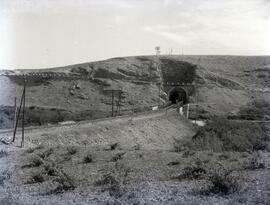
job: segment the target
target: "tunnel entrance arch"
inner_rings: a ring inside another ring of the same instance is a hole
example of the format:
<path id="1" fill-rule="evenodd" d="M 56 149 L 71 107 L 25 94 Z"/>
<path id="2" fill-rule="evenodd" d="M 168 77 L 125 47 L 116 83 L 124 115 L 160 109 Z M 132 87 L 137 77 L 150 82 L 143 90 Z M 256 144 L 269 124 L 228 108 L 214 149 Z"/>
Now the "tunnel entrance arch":
<path id="1" fill-rule="evenodd" d="M 169 98 L 169 102 L 170 100 L 172 104 L 176 104 L 177 102 L 181 102 L 182 100 L 183 104 L 186 104 L 188 101 L 188 93 L 186 89 L 181 87 L 173 87 L 168 93 Z"/>

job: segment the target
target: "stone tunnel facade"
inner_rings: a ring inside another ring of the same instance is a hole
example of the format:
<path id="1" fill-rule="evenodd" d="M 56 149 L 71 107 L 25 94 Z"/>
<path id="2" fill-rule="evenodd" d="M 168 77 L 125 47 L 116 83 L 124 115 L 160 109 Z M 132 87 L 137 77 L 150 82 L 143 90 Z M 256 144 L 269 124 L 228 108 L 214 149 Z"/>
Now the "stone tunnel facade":
<path id="1" fill-rule="evenodd" d="M 195 88 L 193 84 L 172 84 L 166 84 L 168 85 L 163 85 L 163 88 L 166 93 L 168 97 L 168 99 L 171 103 L 176 104 L 176 103 L 181 101 L 185 104 L 189 102 L 189 97 L 195 92 Z"/>

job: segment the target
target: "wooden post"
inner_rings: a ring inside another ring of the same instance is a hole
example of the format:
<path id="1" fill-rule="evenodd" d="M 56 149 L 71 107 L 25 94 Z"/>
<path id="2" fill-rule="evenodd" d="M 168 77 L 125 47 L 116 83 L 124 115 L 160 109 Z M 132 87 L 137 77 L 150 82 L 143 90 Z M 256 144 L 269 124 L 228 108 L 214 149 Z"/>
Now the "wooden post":
<path id="1" fill-rule="evenodd" d="M 133 103 L 132 108 L 132 115 L 134 115 L 135 105 L 134 95 L 132 98 Z"/>
<path id="2" fill-rule="evenodd" d="M 111 93 L 112 91 L 112 118 L 114 115 L 114 91 L 112 89 Z"/>
<path id="3" fill-rule="evenodd" d="M 122 93 L 123 95 L 122 90 L 120 90 L 119 93 L 118 97 L 118 101 L 119 105 L 118 103 L 118 110 L 119 108 L 118 113 L 119 117 L 121 113 L 119 112 L 121 112 L 121 108 L 122 104 L 121 106 L 122 100 L 121 102 L 122 98 Z"/>
<path id="4" fill-rule="evenodd" d="M 161 90 L 160 86 L 161 88 L 161 83 L 159 83 L 159 94 L 158 98 L 159 96 L 158 101 L 158 107 L 160 107 L 160 88 Z"/>
<path id="5" fill-rule="evenodd" d="M 12 142 L 16 141 L 15 140 L 17 128 L 19 119 L 19 116 L 20 114 L 23 101 L 25 87 L 24 86 L 23 92 L 21 98 L 19 109 L 17 113 L 16 121 L 14 129 Z"/>
<path id="6" fill-rule="evenodd" d="M 187 116 L 186 116 L 188 120 L 189 118 L 189 102 L 187 105 Z"/>
<path id="7" fill-rule="evenodd" d="M 15 130 L 16 121 L 17 117 L 17 105 L 16 100 L 17 100 L 15 96 L 14 101 L 14 115 L 13 126 L 13 130 Z"/>
<path id="8" fill-rule="evenodd" d="M 26 95 L 25 97 L 26 93 L 26 81 L 24 78 L 24 87 L 23 100 L 23 104 L 22 119 L 22 136 L 21 147 L 25 146 L 24 145 L 24 124 L 25 110 L 25 99 Z"/>

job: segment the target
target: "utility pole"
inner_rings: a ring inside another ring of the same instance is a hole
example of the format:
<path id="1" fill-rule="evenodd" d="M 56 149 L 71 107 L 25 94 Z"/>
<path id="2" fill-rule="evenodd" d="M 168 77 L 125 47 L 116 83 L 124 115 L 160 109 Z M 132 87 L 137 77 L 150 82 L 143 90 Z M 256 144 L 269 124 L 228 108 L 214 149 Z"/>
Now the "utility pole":
<path id="1" fill-rule="evenodd" d="M 122 103 L 122 99 L 124 98 L 123 94 L 125 93 L 121 90 L 118 90 L 118 115 L 122 114 L 120 113 L 121 111 L 121 106 L 123 106 Z"/>
<path id="2" fill-rule="evenodd" d="M 22 114 L 23 114 L 22 119 L 22 136 L 21 147 L 23 147 L 24 143 L 24 123 L 25 107 L 25 101 L 26 85 L 26 80 L 24 77 L 23 81 L 24 79 L 24 86 L 21 98 L 19 109 L 17 113 L 16 122 L 14 128 L 13 137 L 12 142 L 14 142 L 16 137 L 16 135 L 18 124 L 19 119 L 21 111 L 21 109 L 23 109 Z"/>
<path id="3" fill-rule="evenodd" d="M 113 101 L 116 101 L 116 115 L 119 114 L 120 116 L 120 106 L 122 106 L 121 101 L 122 103 L 121 99 L 123 98 L 122 93 L 123 95 L 123 91 L 119 89 L 107 89 L 109 90 L 105 90 L 103 91 L 107 93 L 108 92 L 112 93 L 111 94 L 111 116 L 113 117 L 115 116 L 115 112 L 114 108 L 115 102 Z M 117 92 L 118 94 L 118 100 L 115 100 L 116 96 L 117 98 Z"/>
<path id="4" fill-rule="evenodd" d="M 114 90 L 111 90 L 112 94 L 112 102 L 111 100 L 112 104 L 111 102 L 112 106 L 112 118 L 114 115 Z"/>
<path id="5" fill-rule="evenodd" d="M 13 130 L 15 130 L 16 121 L 17 113 L 17 101 L 16 103 L 17 100 L 15 96 L 14 101 L 14 115 L 13 126 Z"/>
<path id="6" fill-rule="evenodd" d="M 159 90 L 158 103 L 158 107 L 160 107 L 160 98 L 161 86 L 161 82 L 159 82 L 159 87 L 158 85 Z"/>
<path id="7" fill-rule="evenodd" d="M 120 109 L 121 105 L 121 90 L 118 94 L 118 115 L 120 115 L 120 111 L 121 107 Z"/>
<path id="8" fill-rule="evenodd" d="M 26 92 L 26 88 L 25 90 L 26 85 L 26 81 L 24 78 L 24 91 L 23 104 L 22 119 L 22 136 L 21 147 L 25 146 L 24 145 L 24 125 L 25 111 L 25 99 L 26 95 L 25 97 Z"/>
<path id="9" fill-rule="evenodd" d="M 195 115 L 195 123 L 196 125 L 196 121 L 198 109 L 198 88 L 196 82 L 195 83 L 195 87 L 196 101 L 196 106 L 195 110 L 196 108 Z M 197 65 L 199 67 L 201 57 L 199 57 Z"/>

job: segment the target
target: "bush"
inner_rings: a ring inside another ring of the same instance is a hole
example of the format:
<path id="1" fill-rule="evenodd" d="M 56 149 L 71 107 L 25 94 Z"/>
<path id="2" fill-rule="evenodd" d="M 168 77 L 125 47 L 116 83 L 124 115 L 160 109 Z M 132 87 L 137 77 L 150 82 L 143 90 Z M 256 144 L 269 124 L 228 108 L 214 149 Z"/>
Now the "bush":
<path id="1" fill-rule="evenodd" d="M 44 178 L 41 173 L 36 173 L 32 175 L 30 179 L 25 183 L 29 184 L 40 183 L 44 182 Z"/>
<path id="2" fill-rule="evenodd" d="M 70 147 L 67 147 L 67 150 L 70 155 L 72 155 L 76 154 L 77 150 L 76 147 L 72 147 L 74 146 Z"/>
<path id="3" fill-rule="evenodd" d="M 6 171 L 2 171 L 0 174 L 0 186 L 3 186 L 5 181 L 6 180 L 10 178 L 11 174 L 8 170 L 4 170 Z"/>
<path id="4" fill-rule="evenodd" d="M 263 169 L 265 168 L 265 163 L 266 162 L 262 161 L 261 156 L 257 153 L 255 153 L 252 157 L 248 159 L 244 165 L 244 169 L 252 170 Z"/>
<path id="5" fill-rule="evenodd" d="M 84 157 L 83 162 L 85 163 L 89 163 L 93 162 L 93 158 L 91 154 L 88 154 Z"/>
<path id="6" fill-rule="evenodd" d="M 53 149 L 51 148 L 48 149 L 43 152 L 39 154 L 38 155 L 43 159 L 47 158 L 48 157 L 53 153 Z"/>
<path id="7" fill-rule="evenodd" d="M 115 162 L 121 159 L 122 159 L 122 158 L 125 153 L 117 153 L 116 155 L 112 157 L 111 161 Z"/>
<path id="8" fill-rule="evenodd" d="M 57 171 L 52 165 L 48 164 L 44 166 L 44 169 L 47 175 L 52 176 L 56 176 L 57 175 Z"/>
<path id="9" fill-rule="evenodd" d="M 119 143 L 117 142 L 110 145 L 110 150 L 115 150 L 118 146 Z"/>
<path id="10" fill-rule="evenodd" d="M 43 161 L 37 156 L 34 157 L 30 159 L 30 163 L 22 166 L 22 168 L 25 168 L 38 167 L 43 164 Z"/>
<path id="11" fill-rule="evenodd" d="M 95 184 L 97 186 L 102 186 L 104 191 L 109 191 L 110 196 L 119 197 L 122 195 L 122 191 L 121 184 L 115 177 L 110 174 L 107 174 L 102 176 L 102 179 L 96 181 Z"/>
<path id="12" fill-rule="evenodd" d="M 182 174 L 176 177 L 173 177 L 179 180 L 180 181 L 185 180 L 202 179 L 206 173 L 206 171 L 203 167 L 199 166 L 187 166 L 189 167 L 185 167 Z"/>
<path id="13" fill-rule="evenodd" d="M 203 194 L 209 195 L 210 194 L 216 194 L 225 195 L 237 192 L 239 192 L 241 188 L 240 184 L 240 180 L 239 177 L 233 175 L 231 171 L 226 170 L 223 168 L 219 169 L 216 169 L 207 175 L 207 180 L 212 183 L 211 184 L 207 189 L 203 191 Z"/>
<path id="14" fill-rule="evenodd" d="M 177 143 L 179 147 L 187 147 L 192 150 L 210 150 L 219 152 L 222 151 L 236 151 L 243 152 L 248 151 L 261 150 L 266 147 L 266 142 L 262 128 L 258 124 L 250 122 L 238 122 L 232 121 L 222 118 L 217 118 L 213 121 L 209 122 L 206 126 L 199 128 L 198 133 L 191 138 L 185 139 L 175 143 Z"/>
<path id="15" fill-rule="evenodd" d="M 67 177 L 67 175 L 63 175 L 59 176 L 53 181 L 57 183 L 57 187 L 51 192 L 55 194 L 56 194 L 75 189 L 75 187 L 76 187 L 74 183 L 71 179 L 72 178 Z"/>
<path id="16" fill-rule="evenodd" d="M 5 157 L 8 155 L 7 151 L 6 151 L 2 149 L 0 151 L 0 158 Z"/>

